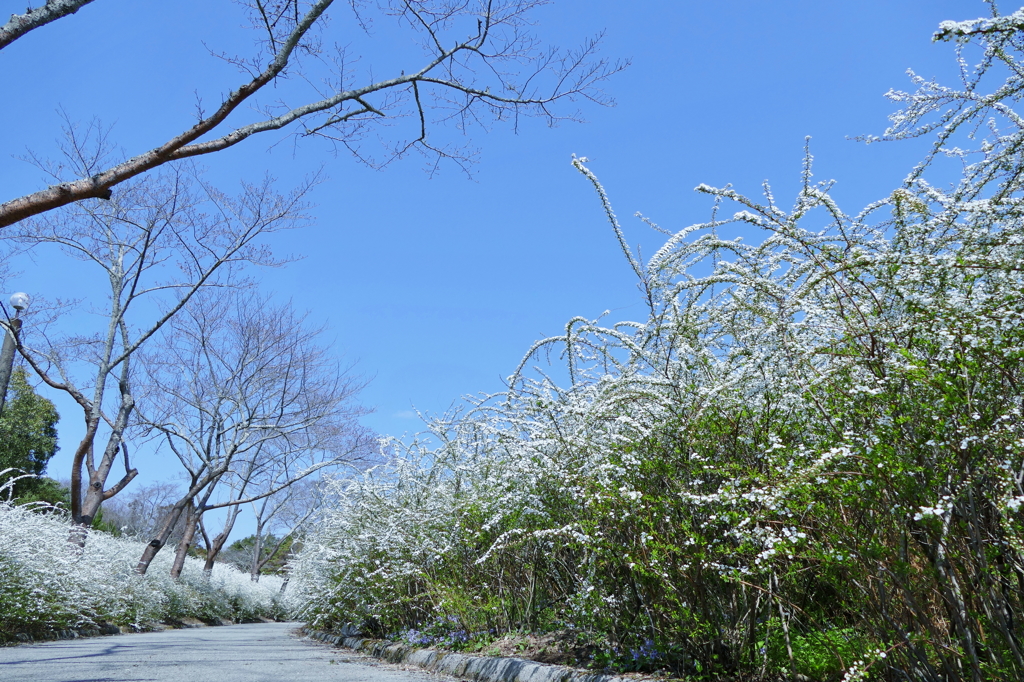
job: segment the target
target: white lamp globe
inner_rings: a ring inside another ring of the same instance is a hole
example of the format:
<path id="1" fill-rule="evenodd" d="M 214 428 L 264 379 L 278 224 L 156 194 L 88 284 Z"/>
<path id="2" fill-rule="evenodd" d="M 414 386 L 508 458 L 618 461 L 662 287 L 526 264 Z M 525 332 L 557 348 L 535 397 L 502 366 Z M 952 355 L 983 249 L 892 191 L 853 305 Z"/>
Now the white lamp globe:
<path id="1" fill-rule="evenodd" d="M 20 312 L 28 307 L 31 298 L 24 292 L 17 292 L 10 297 L 10 305 L 16 310 Z"/>

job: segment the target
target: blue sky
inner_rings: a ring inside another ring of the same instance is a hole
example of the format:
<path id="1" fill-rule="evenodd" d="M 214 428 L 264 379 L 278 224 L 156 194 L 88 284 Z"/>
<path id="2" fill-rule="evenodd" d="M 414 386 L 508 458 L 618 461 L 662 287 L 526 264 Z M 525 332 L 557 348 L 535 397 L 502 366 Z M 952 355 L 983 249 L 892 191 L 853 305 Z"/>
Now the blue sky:
<path id="1" fill-rule="evenodd" d="M 605 185 L 631 241 L 652 254 L 660 237 L 631 216 L 638 211 L 672 231 L 708 218 L 710 201 L 691 190 L 701 182 L 756 194 L 766 178 L 784 206 L 796 192 L 805 136 L 811 135 L 816 177 L 838 179 L 836 194 L 850 212 L 891 191 L 924 153 L 925 142 L 864 145 L 847 137 L 881 133 L 894 106 L 882 96 L 889 88 L 908 89 L 907 68 L 953 83 L 956 73 L 952 47 L 929 39 L 940 21 L 987 15 L 988 5 L 977 0 L 859 0 L 855 2 L 720 0 L 713 2 L 560 0 L 535 12 L 536 32 L 544 41 L 570 47 L 605 30 L 604 56 L 632 59 L 632 66 L 603 85 L 617 107 L 583 106 L 587 123 L 550 127 L 528 120 L 516 135 L 506 126 L 471 131 L 470 141 L 482 151 L 471 180 L 452 166 L 431 177 L 416 157 L 375 171 L 308 139 L 297 145 L 286 135 L 258 138 L 202 161 L 222 189 L 270 171 L 284 188 L 322 166 L 327 180 L 314 192 L 316 226 L 275 237 L 277 252 L 305 257 L 282 269 L 256 273 L 266 291 L 311 311 L 311 320 L 327 325 L 334 348 L 373 379 L 362 399 L 377 410 L 365 423 L 384 434 L 412 433 L 420 427 L 413 410 L 441 413 L 465 394 L 497 391 L 535 339 L 557 333 L 575 314 L 592 318 L 609 309 L 615 320 L 643 315 L 636 289 L 591 187 L 570 165 L 571 154 L 585 155 Z M 240 80 L 233 71 L 209 56 L 203 46 L 242 53 L 251 51 L 237 6 L 225 0 L 99 0 L 73 16 L 36 31 L 0 53 L 0 202 L 43 186 L 40 172 L 18 158 L 28 151 L 55 157 L 62 107 L 73 120 L 101 119 L 128 156 L 143 151 L 191 125 L 197 93 L 210 107 Z M 95 295 L 86 271 L 40 253 L 7 288 L 49 298 Z M 418 60 L 402 33 L 381 26 L 372 40 L 360 35 L 340 12 L 330 27 L 332 39 L 349 40 L 378 74 Z M 81 416 L 75 405 L 60 399 L 62 451 L 51 465 L 50 475 L 66 477 Z M 167 476 L 168 468 L 144 458 L 137 463 L 145 482 Z M 0 16 L 23 11 L 25 3 L 3 1 Z"/>

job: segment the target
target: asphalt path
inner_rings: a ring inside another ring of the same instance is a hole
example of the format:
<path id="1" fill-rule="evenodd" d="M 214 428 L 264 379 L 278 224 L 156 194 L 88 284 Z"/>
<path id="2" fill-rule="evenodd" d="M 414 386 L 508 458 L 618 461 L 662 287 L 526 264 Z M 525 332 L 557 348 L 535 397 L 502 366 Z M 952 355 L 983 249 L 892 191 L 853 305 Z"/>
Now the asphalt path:
<path id="1" fill-rule="evenodd" d="M 5 682 L 320 682 L 438 682 L 439 676 L 380 662 L 375 659 L 304 638 L 293 623 L 269 623 L 187 629 L 56 641 L 0 648 L 0 681 Z"/>

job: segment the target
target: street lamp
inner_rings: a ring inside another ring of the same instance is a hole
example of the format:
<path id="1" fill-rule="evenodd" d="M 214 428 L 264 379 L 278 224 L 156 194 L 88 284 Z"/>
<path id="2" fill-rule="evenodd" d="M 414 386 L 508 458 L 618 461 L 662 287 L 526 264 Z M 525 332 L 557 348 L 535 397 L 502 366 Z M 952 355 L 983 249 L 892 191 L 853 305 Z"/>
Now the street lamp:
<path id="1" fill-rule="evenodd" d="M 13 366 L 14 356 L 17 344 L 16 336 L 22 325 L 22 321 L 19 317 L 20 313 L 27 308 L 30 300 L 29 296 L 21 291 L 10 296 L 10 304 L 15 310 L 14 318 L 8 322 L 2 347 L 0 351 L 0 413 L 5 403 L 7 391 Z"/>

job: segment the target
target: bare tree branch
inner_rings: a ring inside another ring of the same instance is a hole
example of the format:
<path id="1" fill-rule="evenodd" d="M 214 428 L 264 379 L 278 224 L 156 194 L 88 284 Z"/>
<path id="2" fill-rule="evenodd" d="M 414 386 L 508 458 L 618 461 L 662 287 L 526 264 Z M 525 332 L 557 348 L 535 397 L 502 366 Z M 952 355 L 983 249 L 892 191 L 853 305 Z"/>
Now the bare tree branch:
<path id="1" fill-rule="evenodd" d="M 0 204 L 0 229 L 34 215 L 89 198 L 109 199 L 114 186 L 169 162 L 222 151 L 260 133 L 278 130 L 303 121 L 301 135 L 326 137 L 352 150 L 366 125 L 399 119 L 414 114 L 420 121 L 412 141 L 385 145 L 394 159 L 415 148 L 438 158 L 455 158 L 453 153 L 426 141 L 427 120 L 441 124 L 453 116 L 480 122 L 478 108 L 498 121 L 525 115 L 541 116 L 552 122 L 577 118 L 576 114 L 556 115 L 549 106 L 558 101 L 581 98 L 604 104 L 611 103 L 596 90 L 596 84 L 626 66 L 594 58 L 596 42 L 591 40 L 582 50 L 559 57 L 556 51 L 536 52 L 535 41 L 523 32 L 527 12 L 538 3 L 522 0 L 459 2 L 396 2 L 382 5 L 382 12 L 407 23 L 412 32 L 426 34 L 427 59 L 421 67 L 355 87 L 344 86 L 352 78 L 342 69 L 333 77 L 332 91 L 300 105 L 253 106 L 264 118 L 244 125 L 231 125 L 235 112 L 269 84 L 277 82 L 291 70 L 302 76 L 299 53 L 317 54 L 312 33 L 322 26 L 333 0 L 316 0 L 302 12 L 298 0 L 272 4 L 256 0 L 246 3 L 254 15 L 254 23 L 268 34 L 263 44 L 271 59 L 263 66 L 258 57 L 250 61 L 228 59 L 252 77 L 227 95 L 213 113 L 202 116 L 193 126 L 151 150 L 112 165 Z M 432 107 L 421 100 L 421 90 L 432 88 L 435 108 L 451 108 L 453 113 L 435 120 L 426 114 Z M 477 32 L 468 38 L 449 42 L 451 35 L 467 18 L 476 20 Z M 489 72 L 494 79 L 489 84 L 477 83 L 478 72 Z M 536 83 L 542 74 L 551 78 L 543 90 Z M 416 100 L 411 112 L 402 107 L 411 95 Z M 519 84 L 515 83 L 521 67 L 530 67 Z M 374 163 L 360 153 L 355 153 L 362 160 Z"/>
<path id="2" fill-rule="evenodd" d="M 92 0 L 47 0 L 43 6 L 36 8 L 30 8 L 22 15 L 13 14 L 7 23 L 0 27 L 0 50 L 29 32 L 66 16 L 76 13 L 81 7 L 94 1 Z"/>

